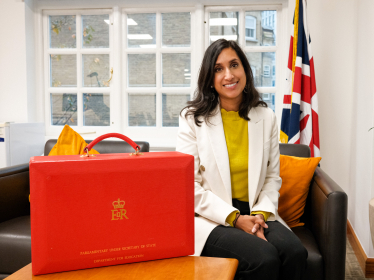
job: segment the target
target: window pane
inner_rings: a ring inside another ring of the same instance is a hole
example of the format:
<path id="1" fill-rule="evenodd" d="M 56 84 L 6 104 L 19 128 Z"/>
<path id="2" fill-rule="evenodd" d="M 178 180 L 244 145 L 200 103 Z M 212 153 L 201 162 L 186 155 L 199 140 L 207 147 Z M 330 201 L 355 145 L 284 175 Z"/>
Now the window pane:
<path id="1" fill-rule="evenodd" d="M 83 55 L 83 87 L 108 87 L 109 85 L 108 81 L 110 77 L 109 62 L 109 54 L 90 54 L 88 55 Z"/>
<path id="2" fill-rule="evenodd" d="M 127 35 L 128 43 L 128 47 L 133 48 L 143 48 L 156 47 L 156 14 L 128 14 L 127 25 L 128 31 Z"/>
<path id="3" fill-rule="evenodd" d="M 210 31 L 210 43 L 211 43 L 219 39 L 223 38 L 227 40 L 233 40 L 238 42 L 238 12 L 211 12 L 209 21 Z"/>
<path id="4" fill-rule="evenodd" d="M 268 107 L 272 109 L 275 113 L 275 93 L 261 93 L 260 95 L 263 101 L 267 103 Z"/>
<path id="5" fill-rule="evenodd" d="M 156 87 L 156 54 L 128 54 L 128 87 Z"/>
<path id="6" fill-rule="evenodd" d="M 58 16 L 49 16 L 49 23 L 50 31 L 49 29 L 50 39 L 50 48 L 76 48 L 76 17 L 71 15 L 67 16 L 60 15 Z"/>
<path id="7" fill-rule="evenodd" d="M 109 48 L 109 15 L 82 15 L 82 48 Z"/>
<path id="8" fill-rule="evenodd" d="M 128 106 L 129 112 L 128 118 L 129 120 L 129 126 L 156 126 L 156 94 L 129 94 Z"/>
<path id="9" fill-rule="evenodd" d="M 183 95 L 177 94 L 179 95 L 169 94 L 162 94 L 162 125 L 165 127 L 178 127 L 179 125 L 179 115 L 181 110 L 187 105 L 187 101 L 191 100 L 190 99 L 190 95 Z"/>
<path id="10" fill-rule="evenodd" d="M 276 46 L 276 11 L 247 11 L 245 14 L 245 25 L 246 30 L 253 30 L 255 36 L 248 36 L 247 33 L 245 39 L 246 41 L 246 46 Z M 252 24 L 255 19 L 255 25 Z"/>
<path id="11" fill-rule="evenodd" d="M 252 69 L 254 75 L 254 79 L 255 87 L 271 87 L 275 86 L 276 78 L 273 65 L 275 66 L 276 59 L 275 58 L 275 52 L 251 52 L 249 53 L 245 53 Z"/>
<path id="12" fill-rule="evenodd" d="M 83 109 L 84 113 L 83 118 L 83 126 L 110 126 L 110 96 L 98 93 L 83 93 Z"/>
<path id="13" fill-rule="evenodd" d="M 162 16 L 162 46 L 169 47 L 189 47 L 191 40 L 191 28 L 190 17 L 191 19 L 190 13 L 163 13 Z"/>
<path id="14" fill-rule="evenodd" d="M 191 54 L 162 54 L 162 86 L 167 87 L 190 87 L 191 69 Z"/>
<path id="15" fill-rule="evenodd" d="M 76 59 L 76 55 L 63 55 L 51 54 L 50 57 L 50 65 L 51 69 L 50 76 L 51 74 L 50 81 L 51 87 L 68 87 L 77 86 L 77 72 Z"/>
<path id="16" fill-rule="evenodd" d="M 67 124 L 71 126 L 77 126 L 77 94 L 50 94 L 51 106 L 51 119 L 52 125 L 63 125 Z"/>

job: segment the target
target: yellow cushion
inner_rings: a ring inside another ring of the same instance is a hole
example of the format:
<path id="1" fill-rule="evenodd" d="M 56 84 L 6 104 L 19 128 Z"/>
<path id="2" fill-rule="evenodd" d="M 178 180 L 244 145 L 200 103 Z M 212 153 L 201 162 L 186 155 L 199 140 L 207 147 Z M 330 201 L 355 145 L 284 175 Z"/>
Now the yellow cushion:
<path id="1" fill-rule="evenodd" d="M 280 176 L 282 179 L 282 184 L 280 192 L 278 212 L 281 218 L 286 222 L 289 227 L 303 226 L 305 223 L 300 223 L 300 218 L 303 214 L 309 189 L 310 182 L 313 176 L 314 172 L 322 157 L 310 158 L 302 158 L 290 156 L 280 155 Z"/>
<path id="2" fill-rule="evenodd" d="M 49 156 L 56 155 L 77 155 L 82 154 L 84 153 L 84 149 L 87 145 L 87 144 L 83 138 L 68 125 L 65 125 L 55 145 L 51 150 L 49 154 Z M 90 154 L 99 154 L 96 150 L 92 149 L 89 153 Z"/>
<path id="3" fill-rule="evenodd" d="M 57 141 L 57 142 L 51 150 L 48 156 L 61 155 L 77 155 L 82 154 L 84 153 L 84 149 L 87 145 L 87 144 L 83 138 L 68 125 L 65 125 Z M 93 149 L 89 150 L 89 154 L 98 154 L 100 153 Z M 29 202 L 30 200 L 30 194 L 29 196 Z"/>

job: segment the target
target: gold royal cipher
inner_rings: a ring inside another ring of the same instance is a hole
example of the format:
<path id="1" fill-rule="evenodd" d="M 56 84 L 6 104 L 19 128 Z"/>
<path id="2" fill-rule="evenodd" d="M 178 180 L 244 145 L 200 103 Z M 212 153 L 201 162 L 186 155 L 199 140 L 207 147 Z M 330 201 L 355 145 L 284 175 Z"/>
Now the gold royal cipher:
<path id="1" fill-rule="evenodd" d="M 112 204 L 114 208 L 115 209 L 110 211 L 112 211 L 112 219 L 110 220 L 122 220 L 123 218 L 128 219 L 129 219 L 126 215 L 126 210 L 124 209 L 125 201 L 121 201 L 118 197 L 118 200 L 113 202 Z"/>

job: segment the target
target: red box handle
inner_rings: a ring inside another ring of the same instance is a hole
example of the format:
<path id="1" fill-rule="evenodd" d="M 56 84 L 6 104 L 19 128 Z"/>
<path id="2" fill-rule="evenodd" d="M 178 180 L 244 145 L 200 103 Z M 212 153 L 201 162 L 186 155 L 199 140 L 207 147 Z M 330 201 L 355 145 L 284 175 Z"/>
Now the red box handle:
<path id="1" fill-rule="evenodd" d="M 134 148 L 136 153 L 138 153 L 140 149 L 140 147 L 133 141 L 129 138 L 122 134 L 116 133 L 108 133 L 94 139 L 90 144 L 85 147 L 84 151 L 88 154 L 89 151 L 99 142 L 107 138 L 111 138 L 112 137 L 121 139 L 125 141 L 129 144 Z"/>

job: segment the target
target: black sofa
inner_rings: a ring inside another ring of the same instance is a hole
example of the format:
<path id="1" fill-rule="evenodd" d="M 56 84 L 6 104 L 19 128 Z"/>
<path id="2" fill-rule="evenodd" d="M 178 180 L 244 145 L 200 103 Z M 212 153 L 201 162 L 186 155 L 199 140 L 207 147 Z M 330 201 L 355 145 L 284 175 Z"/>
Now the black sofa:
<path id="1" fill-rule="evenodd" d="M 30 218 L 29 187 L 29 163 L 0 169 L 0 279 L 3 279 L 31 262 L 31 241 Z M 123 141 L 105 141 L 98 142 L 93 148 L 102 154 L 109 153 L 133 153 L 134 149 L 130 145 Z M 46 142 L 43 154 L 48 155 L 50 151 L 57 141 L 55 138 Z M 149 142 L 137 142 L 140 148 L 140 152 L 149 152 Z M 86 141 L 88 144 L 92 141 Z"/>
<path id="2" fill-rule="evenodd" d="M 307 272 L 304 279 L 313 280 L 345 280 L 345 274 L 346 244 L 347 214 L 348 200 L 346 193 L 319 167 L 317 167 L 311 182 L 304 213 L 301 220 L 306 226 L 292 228 L 293 232 L 299 237 L 305 247 L 308 251 L 308 265 Z M 301 157 L 310 157 L 310 150 L 308 146 L 304 145 L 280 144 L 280 154 Z"/>
<path id="3" fill-rule="evenodd" d="M 304 214 L 301 220 L 305 223 L 304 227 L 293 228 L 294 233 L 298 236 L 308 251 L 308 268 L 304 279 L 313 280 L 343 280 L 345 276 L 345 264 L 347 209 L 347 194 L 318 166 L 311 183 Z M 0 280 L 31 262 L 30 211 L 28 199 L 29 191 L 29 171 L 28 164 L 0 169 Z M 124 153 L 133 152 L 133 148 L 124 142 L 112 141 L 103 141 L 93 147 L 101 153 Z M 310 157 L 309 147 L 304 145 L 280 144 L 280 154 L 304 157 Z M 47 155 L 57 140 L 49 140 L 44 147 Z M 149 143 L 137 142 L 143 152 L 149 151 Z"/>

